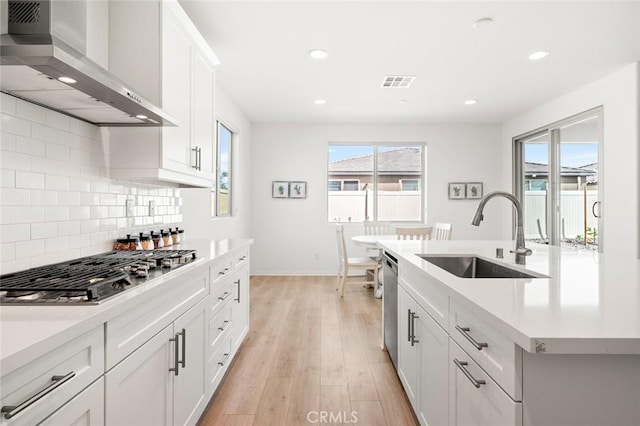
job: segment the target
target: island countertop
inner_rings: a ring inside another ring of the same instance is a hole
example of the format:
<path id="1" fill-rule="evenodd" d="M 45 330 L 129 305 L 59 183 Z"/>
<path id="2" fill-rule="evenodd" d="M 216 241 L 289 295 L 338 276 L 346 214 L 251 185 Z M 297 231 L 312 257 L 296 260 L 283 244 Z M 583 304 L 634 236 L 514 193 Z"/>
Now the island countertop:
<path id="1" fill-rule="evenodd" d="M 380 241 L 378 245 L 398 258 L 400 277 L 403 265 L 414 265 L 439 282 L 452 299 L 469 309 L 510 338 L 527 352 L 581 354 L 640 354 L 640 260 L 600 254 L 593 251 L 564 248 L 539 244 L 526 244 L 534 253 L 526 259 L 526 266 L 516 265 L 514 255 L 508 252 L 515 246 L 513 241 L 453 241 Z M 471 279 L 458 277 L 420 258 L 417 254 L 444 254 L 477 255 L 516 269 L 524 268 L 551 277 L 530 279 L 494 278 Z M 504 248 L 504 259 L 495 259 L 496 248 Z"/>

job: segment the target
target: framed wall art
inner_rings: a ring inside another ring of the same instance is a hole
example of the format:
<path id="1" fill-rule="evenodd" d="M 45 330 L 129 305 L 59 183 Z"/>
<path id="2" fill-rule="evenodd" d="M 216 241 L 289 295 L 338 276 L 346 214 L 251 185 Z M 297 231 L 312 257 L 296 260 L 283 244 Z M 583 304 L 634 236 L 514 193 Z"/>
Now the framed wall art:
<path id="1" fill-rule="evenodd" d="M 287 181 L 273 181 L 272 186 L 272 198 L 289 198 L 289 182 Z"/>
<path id="2" fill-rule="evenodd" d="M 448 184 L 448 198 L 451 200 L 460 200 L 465 199 L 466 189 L 466 184 L 459 182 L 452 182 Z"/>
<path id="3" fill-rule="evenodd" d="M 289 183 L 289 197 L 292 198 L 306 198 L 306 182 L 304 181 L 292 181 L 290 182 Z"/>
<path id="4" fill-rule="evenodd" d="M 469 182 L 471 183 L 466 183 L 466 198 L 469 199 L 481 199 L 483 196 L 483 184 L 479 182 Z"/>

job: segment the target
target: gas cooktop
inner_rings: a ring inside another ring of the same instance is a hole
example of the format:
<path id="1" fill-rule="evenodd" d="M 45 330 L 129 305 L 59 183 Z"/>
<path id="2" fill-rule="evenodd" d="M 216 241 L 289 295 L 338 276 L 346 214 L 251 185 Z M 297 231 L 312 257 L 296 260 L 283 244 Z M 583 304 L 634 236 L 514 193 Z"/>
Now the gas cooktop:
<path id="1" fill-rule="evenodd" d="M 0 276 L 0 304 L 97 304 L 113 296 L 194 261 L 196 257 L 196 250 L 154 250 L 150 251 L 114 251 L 30 269 Z"/>

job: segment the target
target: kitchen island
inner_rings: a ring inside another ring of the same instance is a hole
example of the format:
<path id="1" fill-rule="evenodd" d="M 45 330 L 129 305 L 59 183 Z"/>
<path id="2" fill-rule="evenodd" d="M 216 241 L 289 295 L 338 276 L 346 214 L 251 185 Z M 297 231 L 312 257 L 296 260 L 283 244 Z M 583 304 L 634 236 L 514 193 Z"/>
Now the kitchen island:
<path id="1" fill-rule="evenodd" d="M 527 266 L 514 265 L 513 241 L 380 241 L 379 246 L 399 259 L 398 341 L 399 349 L 398 373 L 419 419 L 425 424 L 596 425 L 623 425 L 640 424 L 640 310 L 640 260 L 599 255 L 593 252 L 530 244 L 533 254 L 527 258 Z M 417 255 L 470 255 L 549 278 L 459 278 Z M 505 259 L 496 259 L 497 248 L 503 248 Z"/>

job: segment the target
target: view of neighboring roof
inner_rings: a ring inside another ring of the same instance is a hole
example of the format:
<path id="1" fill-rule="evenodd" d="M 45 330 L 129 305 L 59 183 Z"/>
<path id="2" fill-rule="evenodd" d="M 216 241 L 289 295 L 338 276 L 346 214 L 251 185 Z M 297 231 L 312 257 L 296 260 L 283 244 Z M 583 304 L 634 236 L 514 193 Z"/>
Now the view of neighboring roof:
<path id="1" fill-rule="evenodd" d="M 380 152 L 378 154 L 378 173 L 390 175 L 409 175 L 414 174 L 419 175 L 421 172 L 421 149 L 417 147 L 404 147 L 398 149 Z M 329 172 L 336 174 L 351 174 L 355 175 L 371 173 L 373 170 L 373 153 L 361 156 L 339 160 L 329 163 Z"/>
<path id="2" fill-rule="evenodd" d="M 579 167 L 561 167 L 561 176 L 597 176 L 598 172 L 597 168 L 598 164 L 596 163 L 591 164 Z M 535 175 L 548 176 L 548 165 L 546 164 L 529 162 L 525 162 L 525 175 L 528 176 Z"/>

